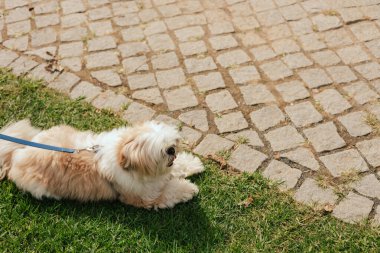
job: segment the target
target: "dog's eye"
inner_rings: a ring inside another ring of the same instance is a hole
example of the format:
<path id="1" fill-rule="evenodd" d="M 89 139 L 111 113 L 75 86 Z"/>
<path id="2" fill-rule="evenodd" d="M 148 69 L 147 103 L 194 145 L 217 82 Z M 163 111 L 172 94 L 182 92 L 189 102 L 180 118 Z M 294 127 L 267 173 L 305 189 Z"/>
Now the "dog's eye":
<path id="1" fill-rule="evenodd" d="M 176 151 L 174 147 L 169 147 L 166 151 L 167 154 L 170 155 L 175 155 Z"/>

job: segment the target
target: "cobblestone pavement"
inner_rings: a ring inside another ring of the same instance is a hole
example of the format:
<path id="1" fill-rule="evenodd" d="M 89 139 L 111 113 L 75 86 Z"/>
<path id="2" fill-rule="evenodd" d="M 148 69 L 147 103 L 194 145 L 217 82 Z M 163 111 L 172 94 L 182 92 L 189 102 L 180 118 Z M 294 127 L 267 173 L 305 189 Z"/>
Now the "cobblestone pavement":
<path id="1" fill-rule="evenodd" d="M 134 123 L 144 120 L 157 119 L 178 125 L 189 146 L 198 154 L 224 160 L 235 170 L 252 172 L 259 170 L 267 178 L 284 183 L 279 185 L 281 190 L 289 190 L 297 201 L 332 210 L 332 215 L 347 222 L 359 222 L 369 218 L 373 224 L 380 224 L 380 102 L 380 0 L 175 0 L 145 0 L 125 1 L 103 0 L 0 0 L 0 67 L 11 67 L 14 73 L 45 79 L 50 87 L 76 98 L 83 96 L 96 107 L 117 110 L 127 121 Z"/>

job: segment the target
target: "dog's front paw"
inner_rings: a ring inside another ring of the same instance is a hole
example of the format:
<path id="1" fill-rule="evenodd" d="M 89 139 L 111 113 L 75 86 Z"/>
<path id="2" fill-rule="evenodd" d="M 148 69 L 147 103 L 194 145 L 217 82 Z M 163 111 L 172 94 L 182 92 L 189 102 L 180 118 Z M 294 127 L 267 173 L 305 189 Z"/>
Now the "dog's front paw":
<path id="1" fill-rule="evenodd" d="M 196 174 L 200 173 L 204 171 L 204 167 L 200 159 L 197 157 L 189 153 L 183 152 L 178 155 L 178 156 L 174 163 L 172 173 L 173 177 L 181 178 L 185 178 L 190 176 Z"/>
<path id="2" fill-rule="evenodd" d="M 175 178 L 170 181 L 164 190 L 163 194 L 160 198 L 159 202 L 155 205 L 155 208 L 170 208 L 174 207 L 177 203 L 186 202 L 190 200 L 196 195 L 198 194 L 199 190 L 197 186 L 189 181 L 188 180 Z"/>

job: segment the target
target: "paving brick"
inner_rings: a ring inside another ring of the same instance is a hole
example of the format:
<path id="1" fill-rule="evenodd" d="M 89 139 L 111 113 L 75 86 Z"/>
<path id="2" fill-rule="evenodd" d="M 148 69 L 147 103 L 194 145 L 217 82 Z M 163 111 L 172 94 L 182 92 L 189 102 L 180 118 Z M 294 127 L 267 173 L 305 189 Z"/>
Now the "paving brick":
<path id="1" fill-rule="evenodd" d="M 198 25 L 202 25 L 206 24 L 206 19 L 204 15 L 202 14 L 195 14 L 193 15 L 182 15 L 174 17 L 169 18 L 165 20 L 166 24 L 167 24 L 168 28 L 172 30 L 182 28 L 188 26 Z"/>
<path id="2" fill-rule="evenodd" d="M 60 21 L 59 16 L 58 14 L 49 14 L 51 15 L 35 16 L 34 18 L 36 25 L 37 28 L 42 28 L 50 26 L 53 26 L 59 24 Z"/>
<path id="3" fill-rule="evenodd" d="M 5 22 L 7 23 L 11 23 L 28 19 L 31 17 L 31 13 L 29 11 L 27 7 L 21 7 L 19 8 L 13 9 L 8 11 L 4 16 L 5 16 Z"/>
<path id="4" fill-rule="evenodd" d="M 285 119 L 284 115 L 280 109 L 275 105 L 270 105 L 257 110 L 250 113 L 251 120 L 260 131 L 264 131 L 284 121 Z"/>
<path id="5" fill-rule="evenodd" d="M 344 28 L 340 28 L 335 30 L 327 31 L 323 34 L 324 40 L 328 46 L 329 48 L 336 47 L 340 47 L 349 45 L 353 44 L 353 42 L 349 34 Z"/>
<path id="6" fill-rule="evenodd" d="M 357 143 L 356 146 L 359 150 L 360 152 L 372 167 L 379 167 L 380 165 L 380 156 L 378 155 L 378 151 L 380 147 L 380 138 L 376 138 L 369 140 L 365 140 Z"/>
<path id="7" fill-rule="evenodd" d="M 337 52 L 338 54 L 345 64 L 353 64 L 369 60 L 369 57 L 358 44 L 354 46 L 346 47 L 347 48 L 338 49 Z"/>
<path id="8" fill-rule="evenodd" d="M 354 67 L 362 76 L 368 80 L 373 80 L 379 78 L 380 78 L 380 64 L 376 62 L 372 62 L 364 64 Z"/>
<path id="9" fill-rule="evenodd" d="M 196 26 L 194 27 L 190 27 L 184 28 L 174 31 L 175 34 L 179 41 L 183 42 L 190 41 L 194 41 L 202 39 L 205 33 L 201 26 Z"/>
<path id="10" fill-rule="evenodd" d="M 351 136 L 356 137 L 366 135 L 372 132 L 372 128 L 365 122 L 366 120 L 367 115 L 365 112 L 361 111 L 359 112 L 353 112 L 340 117 L 338 119 L 346 129 Z"/>
<path id="11" fill-rule="evenodd" d="M 312 69 L 301 70 L 297 73 L 305 83 L 306 83 L 309 88 L 317 88 L 321 86 L 327 85 L 332 83 L 332 80 L 328 76 L 324 70 L 319 68 L 310 68 Z"/>
<path id="12" fill-rule="evenodd" d="M 308 149 L 303 147 L 299 147 L 299 148 L 289 152 L 281 154 L 281 157 L 287 158 L 291 161 L 301 165 L 309 169 L 316 171 L 318 171 L 320 167 L 312 152 Z"/>
<path id="13" fill-rule="evenodd" d="M 42 14 L 51 13 L 56 11 L 58 7 L 58 5 L 56 1 L 47 1 L 49 2 L 45 2 L 35 5 L 34 9 L 34 13 L 38 15 L 38 14 Z"/>
<path id="14" fill-rule="evenodd" d="M 115 40 L 113 36 L 106 36 L 102 37 L 99 37 L 89 40 L 87 44 L 88 50 L 89 52 L 98 51 L 117 48 L 116 47 L 116 43 Z"/>
<path id="15" fill-rule="evenodd" d="M 192 127 L 194 127 L 204 132 L 209 130 L 209 128 L 207 116 L 207 112 L 204 110 L 193 110 L 180 114 L 178 118 L 178 119 L 182 121 L 188 125 Z"/>
<path id="16" fill-rule="evenodd" d="M 285 21 L 281 14 L 278 10 L 273 9 L 273 10 L 266 11 L 264 12 L 256 13 L 257 18 L 260 24 L 264 26 L 271 26 L 283 23 Z"/>
<path id="17" fill-rule="evenodd" d="M 28 36 L 22 36 L 20 37 L 19 37 L 7 40 L 2 43 L 5 47 L 14 51 L 26 51 L 28 47 Z"/>
<path id="18" fill-rule="evenodd" d="M 132 94 L 132 98 L 142 100 L 148 103 L 153 104 L 161 104 L 164 102 L 158 88 L 150 88 L 148 89 L 144 89 L 136 91 Z"/>
<path id="19" fill-rule="evenodd" d="M 44 47 L 37 49 L 29 51 L 26 51 L 25 54 L 28 55 L 37 56 L 45 60 L 52 60 L 56 54 L 57 50 L 57 47 L 53 46 L 48 46 L 50 47 Z"/>
<path id="20" fill-rule="evenodd" d="M 119 86 L 123 83 L 122 82 L 119 75 L 113 70 L 102 70 L 98 71 L 93 71 L 91 72 L 91 76 L 98 80 L 100 82 L 112 87 Z"/>
<path id="21" fill-rule="evenodd" d="M 14 8 L 23 6 L 28 4 L 28 1 L 26 0 L 6 0 L 2 3 L 4 3 L 5 9 L 12 9 Z"/>
<path id="22" fill-rule="evenodd" d="M 160 54 L 160 55 L 153 56 L 151 61 L 154 69 L 166 69 L 176 67 L 180 64 L 179 63 L 177 55 L 173 52 L 169 52 L 169 53 Z"/>
<path id="23" fill-rule="evenodd" d="M 127 77 L 128 81 L 128 85 L 131 90 L 133 90 L 145 88 L 155 86 L 157 85 L 156 78 L 155 80 L 154 74 L 150 73 L 146 74 L 141 74 L 131 75 Z"/>
<path id="24" fill-rule="evenodd" d="M 280 151 L 293 148 L 301 145 L 305 142 L 304 138 L 300 135 L 294 127 L 290 126 L 285 126 L 270 131 L 264 135 L 265 137 L 270 143 L 273 151 Z"/>
<path id="25" fill-rule="evenodd" d="M 141 21 L 145 23 L 156 19 L 158 17 L 158 13 L 153 9 L 142 9 L 138 14 Z"/>
<path id="26" fill-rule="evenodd" d="M 358 21 L 364 19 L 364 15 L 360 10 L 359 8 L 341 8 L 343 9 L 339 9 L 338 11 L 344 22 L 347 23 Z"/>
<path id="27" fill-rule="evenodd" d="M 298 38 L 300 43 L 301 43 L 302 47 L 305 51 L 313 51 L 320 50 L 326 48 L 326 44 L 323 41 L 319 34 L 312 33 L 310 34 L 303 35 Z"/>
<path id="28" fill-rule="evenodd" d="M 31 25 L 30 20 L 24 20 L 26 21 L 22 21 L 10 24 L 7 25 L 7 32 L 8 36 L 21 36 L 21 35 L 29 33 L 31 29 Z"/>
<path id="29" fill-rule="evenodd" d="M 26 57 L 22 56 L 21 56 L 11 63 L 8 67 L 12 69 L 13 74 L 18 75 L 26 74 L 27 73 L 31 70 L 38 65 L 38 63 Z"/>
<path id="30" fill-rule="evenodd" d="M 340 59 L 333 51 L 329 50 L 326 50 L 322 51 L 311 54 L 311 56 L 315 62 L 322 66 L 328 66 L 335 65 L 341 61 Z"/>
<path id="31" fill-rule="evenodd" d="M 348 94 L 350 97 L 354 98 L 354 100 L 360 104 L 364 104 L 371 101 L 375 101 L 379 96 L 379 95 L 370 89 L 368 85 L 361 81 L 358 81 L 343 88 Z"/>
<path id="32" fill-rule="evenodd" d="M 265 46 L 262 46 L 251 49 L 251 52 L 254 56 L 257 61 L 261 61 L 269 59 L 276 57 L 276 55 L 272 49 L 268 46 L 264 45 Z"/>
<path id="33" fill-rule="evenodd" d="M 366 43 L 365 44 L 370 51 L 376 58 L 380 58 L 380 39 L 376 40 L 373 40 Z"/>
<path id="34" fill-rule="evenodd" d="M 263 147 L 264 145 L 262 141 L 256 131 L 249 129 L 250 130 L 245 130 L 235 133 L 230 134 L 226 136 L 226 138 L 241 144 L 242 140 L 244 140 L 245 144 L 254 147 Z"/>
<path id="35" fill-rule="evenodd" d="M 280 80 L 293 75 L 293 71 L 288 68 L 282 61 L 278 60 L 275 61 L 266 63 L 260 65 L 261 70 L 272 80 L 275 81 Z"/>
<path id="36" fill-rule="evenodd" d="M 270 41 L 287 38 L 291 36 L 292 34 L 287 24 L 286 23 L 284 24 L 280 24 L 275 26 L 267 27 L 263 28 L 263 30 L 267 36 L 267 39 L 272 40 Z M 266 43 L 262 38 L 262 41 L 257 40 L 259 41 L 255 44 L 262 44 Z"/>
<path id="37" fill-rule="evenodd" d="M 303 53 L 296 53 L 294 54 L 290 54 L 283 57 L 282 59 L 291 69 L 295 69 L 309 66 L 313 64 Z"/>
<path id="38" fill-rule="evenodd" d="M 185 56 L 189 56 L 197 54 L 201 54 L 207 52 L 207 49 L 205 43 L 202 41 L 196 41 L 194 42 L 188 42 L 180 43 L 179 46 L 181 53 Z"/>
<path id="39" fill-rule="evenodd" d="M 255 85 L 249 85 L 240 87 L 240 90 L 243 96 L 244 102 L 248 105 L 254 105 L 263 103 L 267 103 L 274 102 L 276 101 L 274 97 L 270 91 L 263 85 L 262 84 L 259 84 Z"/>
<path id="40" fill-rule="evenodd" d="M 275 9 L 276 7 L 276 6 L 272 0 L 258 0 L 256 1 L 250 1 L 250 3 L 255 11 L 258 12 L 260 12 L 268 10 Z"/>
<path id="41" fill-rule="evenodd" d="M 230 132 L 247 128 L 248 124 L 243 115 L 241 112 L 234 112 L 226 114 L 219 116 L 221 117 L 215 117 L 214 121 L 220 133 Z"/>
<path id="42" fill-rule="evenodd" d="M 332 214 L 335 217 L 346 222 L 351 223 L 356 223 L 363 222 L 368 216 L 372 209 L 374 202 L 366 198 L 352 192 L 350 192 L 345 199 L 340 202 L 335 208 Z"/>
<path id="43" fill-rule="evenodd" d="M 294 196 L 294 199 L 299 202 L 315 207 L 322 209 L 326 205 L 334 205 L 338 199 L 338 197 L 334 192 L 333 190 L 329 188 L 325 189 L 319 186 L 315 180 L 309 178 L 308 177 L 296 192 Z"/>
<path id="44" fill-rule="evenodd" d="M 238 46 L 238 43 L 235 38 L 231 35 L 222 35 L 220 36 L 216 36 L 209 38 L 209 41 L 211 45 L 214 50 L 221 50 L 226 49 L 233 48 Z"/>
<path id="45" fill-rule="evenodd" d="M 185 86 L 180 88 L 172 90 L 167 90 L 163 93 L 167 103 L 169 110 L 172 111 L 178 110 L 191 107 L 198 105 L 198 102 L 192 90 L 189 86 Z"/>
<path id="46" fill-rule="evenodd" d="M 338 133 L 335 125 L 331 121 L 326 123 L 320 124 L 314 127 L 310 128 L 304 130 L 304 134 L 311 143 L 316 151 L 319 152 L 328 151 L 340 148 L 345 146 L 346 144 L 345 142 Z"/>
<path id="47" fill-rule="evenodd" d="M 145 43 L 141 42 L 132 42 L 128 43 L 122 44 L 118 46 L 118 50 L 120 51 L 123 58 L 137 55 L 149 52 L 149 48 L 148 47 Z"/>
<path id="48" fill-rule="evenodd" d="M 373 173 L 365 176 L 364 175 L 361 179 L 354 183 L 354 189 L 359 192 L 359 193 L 368 197 L 380 199 L 380 182 Z"/>
<path id="49" fill-rule="evenodd" d="M 309 18 L 304 18 L 302 19 L 297 21 L 289 22 L 289 25 L 294 34 L 298 36 L 312 33 L 313 31 L 312 27 L 313 27 L 312 23 Z"/>
<path id="50" fill-rule="evenodd" d="M 248 17 L 234 17 L 232 20 L 232 21 L 237 28 L 241 31 L 246 31 L 254 29 L 260 26 L 257 20 L 252 16 Z"/>
<path id="51" fill-rule="evenodd" d="M 89 27 L 92 33 L 96 36 L 102 36 L 110 34 L 114 32 L 111 22 L 108 20 L 104 21 L 98 21 L 90 23 L 89 22 Z"/>
<path id="52" fill-rule="evenodd" d="M 183 71 L 180 67 L 175 69 L 161 71 L 157 71 L 156 74 L 157 82 L 159 87 L 164 89 L 182 85 L 186 83 L 186 79 Z"/>
<path id="53" fill-rule="evenodd" d="M 146 57 L 147 56 L 137 56 L 135 57 L 131 57 L 127 58 L 122 61 L 123 68 L 126 74 L 129 74 L 142 71 L 146 71 L 149 70 L 149 67 L 147 63 L 148 61 Z"/>
<path id="54" fill-rule="evenodd" d="M 152 119 L 155 113 L 155 111 L 150 108 L 139 103 L 134 102 L 133 101 L 123 113 L 122 117 L 129 123 L 134 124 L 138 124 Z"/>
<path id="55" fill-rule="evenodd" d="M 254 66 L 243 66 L 245 67 L 241 67 L 234 69 L 229 70 L 229 73 L 233 80 L 235 84 L 243 84 L 251 81 L 260 80 L 260 75 L 257 70 Z"/>
<path id="56" fill-rule="evenodd" d="M 62 13 L 65 15 L 69 14 L 74 13 L 84 12 L 86 9 L 82 1 L 80 0 L 67 0 L 61 2 Z"/>
<path id="57" fill-rule="evenodd" d="M 92 105 L 100 109 L 110 109 L 116 112 L 118 112 L 122 110 L 124 106 L 131 104 L 132 101 L 124 96 L 119 94 L 115 94 L 113 91 L 107 90 L 100 94 L 92 101 Z"/>
<path id="58" fill-rule="evenodd" d="M 226 139 L 219 136 L 215 134 L 209 134 L 205 136 L 205 137 L 201 142 L 193 151 L 197 154 L 207 157 L 209 155 L 214 155 L 219 152 L 224 150 L 228 150 L 232 148 L 234 144 L 232 141 Z"/>
<path id="59" fill-rule="evenodd" d="M 142 40 L 146 37 L 145 36 L 142 29 L 139 27 L 133 27 L 122 30 L 121 33 L 122 37 L 125 42 L 141 41 Z"/>
<path id="60" fill-rule="evenodd" d="M 289 190 L 293 188 L 294 188 L 298 181 L 301 176 L 302 172 L 298 169 L 292 168 L 284 163 L 276 160 L 272 160 L 268 166 L 263 172 L 263 176 L 270 179 L 270 180 L 278 182 L 279 184 L 278 186 L 280 190 Z"/>
<path id="61" fill-rule="evenodd" d="M 334 82 L 339 83 L 346 83 L 357 80 L 357 78 L 356 76 L 351 70 L 348 66 L 331 66 L 333 67 L 329 67 L 326 69 L 332 78 Z"/>
<path id="62" fill-rule="evenodd" d="M 34 47 L 36 47 L 53 43 L 54 42 L 57 40 L 57 34 L 55 30 L 51 28 L 46 28 L 44 29 L 31 32 L 31 45 Z"/>
<path id="63" fill-rule="evenodd" d="M 88 55 L 85 57 L 86 63 L 86 67 L 90 69 L 95 68 L 102 67 L 106 67 L 116 65 L 118 65 L 120 62 L 118 58 L 118 55 L 116 51 L 106 51 L 102 52 L 94 53 Z"/>
<path id="64" fill-rule="evenodd" d="M 213 93 L 206 96 L 205 100 L 207 104 L 211 111 L 216 112 L 220 112 L 236 108 L 237 106 L 236 102 L 235 101 L 229 91 L 225 90 L 223 90 L 216 93 Z"/>
<path id="65" fill-rule="evenodd" d="M 199 91 L 203 92 L 216 89 L 225 87 L 225 84 L 223 79 L 220 73 L 218 72 L 210 72 L 210 73 L 203 75 L 194 76 L 193 79 Z"/>
<path id="66" fill-rule="evenodd" d="M 47 83 L 49 83 L 53 81 L 58 75 L 60 73 L 56 72 L 51 73 L 51 72 L 46 70 L 47 65 L 45 64 L 40 64 L 31 71 L 28 75 L 28 77 L 30 77 L 34 79 L 43 80 Z"/>
<path id="67" fill-rule="evenodd" d="M 109 18 L 112 17 L 111 9 L 108 7 L 106 6 L 98 8 L 89 10 L 88 13 L 89 20 L 92 21 Z"/>
<path id="68" fill-rule="evenodd" d="M 62 58 L 70 57 L 81 56 L 83 53 L 83 42 L 71 42 L 73 43 L 61 44 L 59 45 L 58 56 Z"/>
<path id="69" fill-rule="evenodd" d="M 175 48 L 175 46 L 171 38 L 166 34 L 156 34 L 148 37 L 147 40 L 150 47 L 153 51 L 157 51 L 174 50 Z"/>
<path id="70" fill-rule="evenodd" d="M 313 24 L 317 27 L 318 31 L 324 31 L 338 28 L 342 26 L 342 23 L 339 18 L 335 16 L 332 16 L 321 14 L 318 15 L 313 17 L 312 20 Z"/>
<path id="71" fill-rule="evenodd" d="M 285 102 L 291 102 L 309 97 L 310 95 L 306 88 L 304 86 L 301 81 L 296 80 L 296 81 L 285 82 L 275 86 L 276 90 L 280 93 L 282 97 Z"/>
<path id="72" fill-rule="evenodd" d="M 211 34 L 213 35 L 217 35 L 221 34 L 230 33 L 234 32 L 234 28 L 230 21 L 222 21 L 220 22 L 208 24 L 208 28 L 209 28 Z"/>
<path id="73" fill-rule="evenodd" d="M 87 21 L 87 16 L 83 13 L 73 13 L 75 14 L 70 14 L 65 16 L 61 16 L 61 24 L 62 28 L 66 28 L 79 26 L 86 23 Z M 79 28 L 81 27 L 76 27 Z"/>
<path id="74" fill-rule="evenodd" d="M 61 31 L 60 34 L 60 38 L 61 42 L 78 41 L 84 39 L 88 34 L 88 32 L 86 28 L 80 27 L 73 27 L 75 28 L 71 28 Z"/>
<path id="75" fill-rule="evenodd" d="M 77 72 L 81 70 L 82 68 L 82 59 L 79 57 L 72 57 L 68 58 L 65 58 L 59 61 L 59 64 L 63 67 L 65 67 L 74 72 Z"/>
<path id="76" fill-rule="evenodd" d="M 68 72 L 64 72 L 60 76 L 56 77 L 58 78 L 48 85 L 49 87 L 64 93 L 69 93 L 72 87 L 80 81 L 80 78 L 77 76 L 73 74 Z"/>
<path id="77" fill-rule="evenodd" d="M 317 103 L 320 104 L 325 111 L 331 114 L 337 114 L 342 112 L 350 108 L 351 108 L 351 106 L 349 102 L 343 98 L 343 97 L 339 92 L 334 89 L 327 89 L 314 96 Z"/>
<path id="78" fill-rule="evenodd" d="M 243 51 L 239 49 L 237 50 L 231 51 L 221 54 L 220 55 L 216 57 L 217 62 L 225 68 L 231 67 L 237 65 L 244 63 L 245 63 L 251 60 L 247 54 Z"/>
<path id="79" fill-rule="evenodd" d="M 151 22 L 147 24 L 144 30 L 144 34 L 147 36 L 153 35 L 154 34 L 163 33 L 167 31 L 167 29 L 165 23 L 162 21 L 154 21 L 156 22 Z"/>
<path id="80" fill-rule="evenodd" d="M 140 19 L 136 13 L 126 13 L 121 16 L 116 16 L 112 18 L 113 21 L 115 25 L 122 27 L 129 26 L 137 25 L 140 23 Z"/>
<path id="81" fill-rule="evenodd" d="M 75 99 L 82 97 L 84 97 L 86 102 L 91 102 L 95 97 L 101 93 L 101 88 L 96 86 L 91 83 L 84 81 L 83 81 L 76 85 L 70 93 L 70 98 Z"/>
<path id="82" fill-rule="evenodd" d="M 307 14 L 300 5 L 296 4 L 292 5 L 288 5 L 279 9 L 285 19 L 288 21 L 298 20 L 306 17 L 307 15 Z"/>
<path id="83" fill-rule="evenodd" d="M 277 54 L 286 54 L 300 51 L 300 48 L 294 40 L 290 39 L 284 39 L 280 40 L 277 40 L 271 43 L 274 50 Z"/>
<path id="84" fill-rule="evenodd" d="M 132 1 L 127 1 L 129 2 L 122 1 L 124 2 L 118 2 L 112 3 L 112 10 L 114 14 L 114 15 L 119 16 L 123 15 L 127 13 L 134 13 L 139 11 L 139 8 L 136 2 Z"/>
<path id="85" fill-rule="evenodd" d="M 159 12 L 165 17 L 171 17 L 176 16 L 181 14 L 181 10 L 175 4 L 171 4 L 169 5 L 165 5 L 158 7 Z"/>
<path id="86" fill-rule="evenodd" d="M 359 172 L 363 172 L 368 171 L 368 167 L 365 161 L 355 149 L 351 149 L 343 151 L 337 153 L 320 157 L 320 159 L 329 171 L 334 177 L 340 177 L 345 173 L 349 173 L 352 169 Z"/>
<path id="87" fill-rule="evenodd" d="M 293 105 L 290 105 L 285 107 L 285 111 L 288 115 L 296 127 L 304 127 L 311 124 L 319 122 L 323 120 L 322 116 L 309 101 L 304 102 Z"/>
<path id="88" fill-rule="evenodd" d="M 238 170 L 242 172 L 255 172 L 267 158 L 268 157 L 264 154 L 251 148 L 246 145 L 239 145 L 239 147 L 233 151 L 229 160 L 228 159 L 228 164 Z"/>
<path id="89" fill-rule="evenodd" d="M 379 30 L 373 22 L 359 22 L 361 23 L 352 24 L 349 26 L 351 30 L 355 36 L 359 41 L 369 41 L 380 37 L 380 32 Z"/>
<path id="90" fill-rule="evenodd" d="M 184 63 L 186 67 L 188 73 L 192 74 L 193 73 L 203 72 L 204 71 L 217 69 L 217 67 L 215 63 L 211 57 L 208 57 L 204 58 L 200 58 L 202 59 L 195 58 L 185 59 Z"/>
<path id="91" fill-rule="evenodd" d="M 248 47 L 260 45 L 265 43 L 265 41 L 259 34 L 254 31 L 246 31 L 248 32 L 237 33 L 236 36 L 240 39 L 243 46 Z"/>
<path id="92" fill-rule="evenodd" d="M 186 126 L 185 126 L 181 128 L 180 134 L 183 139 L 183 143 L 191 149 L 193 149 L 202 137 L 202 135 L 200 132 Z"/>

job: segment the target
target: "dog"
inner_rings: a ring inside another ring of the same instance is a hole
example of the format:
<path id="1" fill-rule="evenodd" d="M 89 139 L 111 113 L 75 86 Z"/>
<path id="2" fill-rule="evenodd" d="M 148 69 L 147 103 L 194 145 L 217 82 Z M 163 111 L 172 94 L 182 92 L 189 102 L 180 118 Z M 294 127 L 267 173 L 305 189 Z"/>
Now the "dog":
<path id="1" fill-rule="evenodd" d="M 0 132 L 5 135 L 50 145 L 75 149 L 80 151 L 73 153 L 66 153 L 41 149 L 6 141 L 0 139 L 0 165 L 4 174 L 22 190 L 28 192 L 36 198 L 72 199 L 80 201 L 119 200 L 125 204 L 148 209 L 171 208 L 181 202 L 186 202 L 193 198 L 199 191 L 197 186 L 185 178 L 191 175 L 202 172 L 204 168 L 199 158 L 184 152 L 178 154 L 178 146 L 180 139 L 180 135 L 177 129 L 173 126 L 153 121 L 149 121 L 137 126 L 119 128 L 97 134 L 90 131 L 81 131 L 66 125 L 55 126 L 47 130 L 43 130 L 33 127 L 29 120 L 23 120 L 4 127 Z M 86 147 L 98 147 L 96 151 L 87 150 Z"/>

